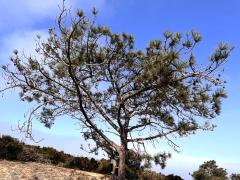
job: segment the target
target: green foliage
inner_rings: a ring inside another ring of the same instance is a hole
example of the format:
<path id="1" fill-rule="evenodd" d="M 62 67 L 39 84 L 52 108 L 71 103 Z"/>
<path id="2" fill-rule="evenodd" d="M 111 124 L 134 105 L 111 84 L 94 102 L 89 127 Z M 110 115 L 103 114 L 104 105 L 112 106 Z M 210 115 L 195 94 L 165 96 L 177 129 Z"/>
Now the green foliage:
<path id="1" fill-rule="evenodd" d="M 99 166 L 99 162 L 97 161 L 93 158 L 91 158 L 89 164 L 90 164 L 89 167 L 90 171 L 96 171 Z"/>
<path id="2" fill-rule="evenodd" d="M 194 180 L 227 180 L 227 171 L 225 169 L 221 168 L 216 165 L 216 161 L 212 160 L 210 161 L 205 162 L 201 165 L 200 165 L 198 170 L 194 172 L 193 172 L 192 176 Z"/>
<path id="3" fill-rule="evenodd" d="M 84 158 L 78 157 L 74 157 L 64 166 L 70 168 L 74 168 L 84 170 L 86 166 L 85 167 L 86 163 L 86 159 Z"/>
<path id="4" fill-rule="evenodd" d="M 143 172 L 140 177 L 141 177 L 142 180 L 165 180 L 165 176 L 160 173 L 158 173 L 151 171 L 143 171 Z"/>
<path id="5" fill-rule="evenodd" d="M 167 180 L 183 180 L 181 177 L 176 175 L 171 174 L 169 175 L 168 175 L 164 178 Z"/>
<path id="6" fill-rule="evenodd" d="M 232 174 L 230 177 L 231 180 L 240 180 L 240 174 Z"/>
<path id="7" fill-rule="evenodd" d="M 23 150 L 23 143 L 20 143 L 17 139 L 13 138 L 10 136 L 3 136 L 1 137 L 0 138 L 0 159 L 14 160 L 18 160 L 19 159 L 19 155 Z"/>
<path id="8" fill-rule="evenodd" d="M 142 154 L 135 153 L 135 151 L 131 151 L 131 149 L 128 153 L 128 154 L 126 162 L 127 169 L 126 174 L 126 178 L 131 179 L 138 179 L 142 176 L 140 175 L 144 173 L 147 169 L 150 170 L 152 166 L 152 162 L 156 163 L 154 164 L 156 165 L 160 165 L 161 168 L 165 168 L 167 159 L 171 157 L 172 156 L 168 153 L 158 153 L 152 156 L 151 155 L 146 153 Z"/>
<path id="9" fill-rule="evenodd" d="M 129 179 L 130 179 L 134 180 L 139 178 L 139 176 L 143 169 L 141 165 L 142 161 L 142 159 L 141 155 L 136 153 L 133 151 L 129 151 L 126 162 L 127 169 L 126 172 L 126 178 Z"/>
<path id="10" fill-rule="evenodd" d="M 24 144 L 25 143 L 21 143 L 16 139 L 9 136 L 2 136 L 0 139 L 0 159 L 15 160 L 26 162 L 35 162 L 51 164 L 65 167 L 70 168 L 88 171 L 100 173 L 105 174 L 111 174 L 112 170 L 112 165 L 110 160 L 102 159 L 98 161 L 93 158 L 90 159 L 85 157 L 75 157 L 65 153 L 62 151 L 57 151 L 56 149 L 49 147 L 42 147 Z M 143 156 L 137 155 L 134 151 L 130 151 L 128 155 L 127 164 L 127 173 L 126 178 L 132 180 L 141 178 L 144 180 L 161 180 L 162 178 L 166 178 L 162 180 L 172 180 L 161 174 L 153 172 L 149 170 L 144 170 L 144 167 L 142 165 L 143 160 L 149 159 L 150 162 L 153 157 L 145 155 Z"/>
<path id="11" fill-rule="evenodd" d="M 49 147 L 43 147 L 40 152 L 42 154 L 46 156 L 46 159 L 49 159 L 53 165 L 54 164 L 65 163 L 67 158 L 66 154 L 62 151 L 60 151 L 60 152 L 53 148 Z"/>
<path id="12" fill-rule="evenodd" d="M 128 143 L 138 144 L 139 150 L 145 149 L 145 142 L 164 139 L 176 150 L 177 146 L 171 138 L 187 136 L 193 134 L 198 130 L 212 130 L 215 126 L 209 121 L 219 115 L 221 111 L 221 100 L 227 97 L 224 89 L 226 83 L 222 77 L 222 69 L 234 47 L 224 43 L 219 44 L 205 65 L 200 66 L 194 54 L 194 49 L 203 37 L 195 31 L 184 33 L 165 31 L 160 39 L 150 41 L 144 50 L 135 48 L 134 37 L 125 33 L 118 34 L 113 32 L 107 27 L 96 23 L 97 10 L 93 9 L 92 16 L 88 18 L 80 9 L 74 16 L 65 8 L 64 3 L 57 21 L 57 26 L 49 29 L 49 36 L 45 41 L 38 35 L 36 51 L 40 56 L 27 56 L 14 51 L 9 64 L 1 66 L 6 80 L 6 86 L 0 92 L 14 88 L 20 90 L 20 100 L 38 104 L 31 111 L 22 129 L 31 137 L 32 120 L 36 118 L 48 128 L 52 126 L 56 118 L 60 116 L 66 116 L 78 120 L 81 126 L 81 132 L 86 140 L 92 140 L 97 144 L 89 151 L 96 154 L 99 148 L 103 149 L 111 158 L 113 154 L 118 154 L 119 157 L 114 156 L 122 166 L 120 179 L 125 179 L 126 171 L 125 160 L 129 150 Z M 65 157 L 60 154 L 50 150 L 50 160 L 55 164 L 65 162 Z M 161 166 L 165 167 L 166 156 L 156 156 L 153 160 Z M 117 135 L 121 141 L 119 143 L 113 139 L 110 133 Z M 76 163 L 81 166 L 81 160 L 72 161 L 74 167 Z M 136 163 L 139 168 L 139 161 L 129 162 L 129 166 Z"/>
<path id="13" fill-rule="evenodd" d="M 111 174 L 112 170 L 112 165 L 110 161 L 108 160 L 102 159 L 99 161 L 99 165 L 98 168 L 96 172 L 104 174 Z"/>
<path id="14" fill-rule="evenodd" d="M 148 170 L 150 171 L 145 170 L 145 171 L 142 172 L 140 176 L 140 179 L 143 180 L 183 180 L 180 176 L 172 175 L 174 174 L 167 175 L 167 176 L 160 173 L 157 173 L 153 171 Z"/>
<path id="15" fill-rule="evenodd" d="M 25 162 L 43 162 L 41 161 L 41 157 L 40 154 L 35 150 L 37 149 L 29 146 L 25 146 L 24 145 L 23 150 L 19 157 L 19 160 Z"/>
<path id="16" fill-rule="evenodd" d="M 89 160 L 88 158 L 84 157 L 74 157 L 68 161 L 65 166 L 65 167 L 77 169 L 88 171 L 96 171 L 98 167 L 99 166 L 97 161 L 96 160 L 92 158 Z"/>

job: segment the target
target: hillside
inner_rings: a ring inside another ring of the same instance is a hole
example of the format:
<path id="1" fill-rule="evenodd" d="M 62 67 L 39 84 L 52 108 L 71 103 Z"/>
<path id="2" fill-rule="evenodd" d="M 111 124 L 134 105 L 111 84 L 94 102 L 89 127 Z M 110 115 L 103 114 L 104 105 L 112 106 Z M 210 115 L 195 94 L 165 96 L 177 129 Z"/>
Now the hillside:
<path id="1" fill-rule="evenodd" d="M 78 170 L 71 169 L 67 168 L 59 167 L 51 165 L 32 162 L 18 162 L 12 161 L 0 160 L 0 180 L 15 180 L 19 179 L 24 180 L 30 180 L 28 179 L 35 180 L 45 180 L 49 179 L 54 180 L 104 180 L 110 179 L 105 175 Z"/>
<path id="2" fill-rule="evenodd" d="M 86 157 L 76 157 L 66 153 L 62 151 L 58 151 L 51 147 L 42 147 L 29 145 L 22 142 L 10 136 L 2 135 L 4 136 L 0 136 L 0 180 L 12 180 L 29 179 L 33 180 L 39 179 L 43 180 L 52 179 L 60 180 L 71 179 L 85 180 L 92 179 L 90 180 L 99 179 L 109 179 L 109 175 L 111 174 L 112 168 L 110 161 L 106 159 L 96 160 L 93 158 L 90 159 Z M 173 174 L 166 176 L 160 173 L 154 172 L 148 169 L 135 170 L 136 166 L 134 165 L 127 169 L 127 179 L 136 179 L 137 173 L 140 173 L 141 179 L 146 180 L 182 180 L 182 178 Z M 131 161 L 134 163 L 134 159 Z"/>

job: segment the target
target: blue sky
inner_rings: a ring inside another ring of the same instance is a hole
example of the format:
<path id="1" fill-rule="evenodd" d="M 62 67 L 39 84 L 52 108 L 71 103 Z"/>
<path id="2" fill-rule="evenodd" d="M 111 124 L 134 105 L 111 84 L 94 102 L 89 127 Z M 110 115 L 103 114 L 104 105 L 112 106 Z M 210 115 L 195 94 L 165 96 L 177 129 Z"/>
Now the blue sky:
<path id="1" fill-rule="evenodd" d="M 156 150 L 168 150 L 173 153 L 173 158 L 169 160 L 167 168 L 160 172 L 178 174 L 190 180 L 188 173 L 196 169 L 203 161 L 215 159 L 219 165 L 225 168 L 230 172 L 236 172 L 240 173 L 240 143 L 238 143 L 240 136 L 240 73 L 239 69 L 240 65 L 239 59 L 240 51 L 240 27 L 239 23 L 240 15 L 240 1 L 234 0 L 156 0 L 147 1 L 141 0 L 123 0 L 119 1 L 109 0 L 68 0 L 67 3 L 72 9 L 81 8 L 88 12 L 92 7 L 96 7 L 100 11 L 98 21 L 108 26 L 115 32 L 126 32 L 134 35 L 137 47 L 142 49 L 146 46 L 149 40 L 161 38 L 161 33 L 166 30 L 183 32 L 184 33 L 193 29 L 198 31 L 203 36 L 203 40 L 195 50 L 199 63 L 204 63 L 212 52 L 218 43 L 222 41 L 232 44 L 235 48 L 228 62 L 225 66 L 225 71 L 224 76 L 228 82 L 227 86 L 228 98 L 224 101 L 221 115 L 213 121 L 217 124 L 217 128 L 211 132 L 197 132 L 197 134 L 190 137 L 175 140 L 181 146 L 181 152 L 177 155 L 163 142 Z M 46 38 L 48 28 L 54 26 L 55 20 L 58 14 L 58 5 L 62 2 L 58 0 L 38 1 L 36 0 L 0 0 L 0 65 L 7 63 L 13 49 L 23 50 L 27 53 L 33 52 L 34 48 L 34 38 L 36 34 L 40 34 Z M 47 130 L 38 122 L 34 122 L 34 133 L 37 138 L 44 138 L 40 145 L 52 146 L 76 155 L 87 154 L 79 149 L 82 140 L 79 133 L 78 126 L 75 122 L 65 117 L 58 120 L 52 130 Z M 10 134 L 20 138 L 24 136 L 10 129 L 16 127 L 17 121 L 24 119 L 24 115 L 31 106 L 18 101 L 18 93 L 13 91 L 6 94 L 0 100 L 0 134 Z M 0 77 L 0 86 L 3 86 L 4 81 Z M 151 148 L 151 152 L 157 151 Z M 160 171 L 156 167 L 154 169 Z"/>

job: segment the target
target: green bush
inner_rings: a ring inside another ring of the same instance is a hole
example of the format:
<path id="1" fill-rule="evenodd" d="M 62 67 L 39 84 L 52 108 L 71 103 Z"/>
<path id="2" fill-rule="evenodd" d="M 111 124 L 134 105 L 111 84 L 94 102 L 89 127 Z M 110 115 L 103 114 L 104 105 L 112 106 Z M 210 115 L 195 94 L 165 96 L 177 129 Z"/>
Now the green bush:
<path id="1" fill-rule="evenodd" d="M 77 169 L 88 171 L 96 171 L 96 170 L 98 167 L 98 162 L 94 159 L 92 157 L 90 161 L 88 158 L 84 157 L 73 157 L 73 159 L 72 157 L 68 163 L 67 163 L 65 167 Z"/>
<path id="2" fill-rule="evenodd" d="M 89 171 L 96 171 L 99 165 L 99 162 L 97 161 L 93 158 L 91 158 L 89 164 L 90 162 Z"/>
<path id="3" fill-rule="evenodd" d="M 23 149 L 23 150 L 20 155 L 19 158 L 20 161 L 29 162 L 29 161 L 34 162 L 41 162 L 40 159 L 41 159 L 39 154 L 36 150 L 36 149 L 32 147 L 28 147 L 26 145 Z"/>
<path id="4" fill-rule="evenodd" d="M 89 159 L 86 157 L 75 157 L 69 154 L 65 154 L 62 150 L 60 152 L 53 148 L 49 147 L 44 147 L 28 145 L 21 143 L 16 139 L 9 136 L 2 136 L 0 139 L 0 159 L 13 160 L 17 160 L 27 162 L 31 161 L 32 162 L 37 162 L 41 163 L 54 164 L 59 166 L 63 166 L 67 168 L 72 168 L 82 170 L 95 172 L 105 174 L 111 174 L 112 170 L 112 165 L 110 160 L 102 159 L 98 161 L 93 158 Z M 149 170 L 144 170 L 141 166 L 141 161 L 142 161 L 141 157 L 134 153 L 130 151 L 128 155 L 126 163 L 127 163 L 127 171 L 126 173 L 127 179 L 136 180 L 134 179 L 149 180 L 183 180 L 178 176 L 170 175 L 166 176 Z M 232 175 L 234 180 L 236 175 Z"/>
<path id="5" fill-rule="evenodd" d="M 198 170 L 193 172 L 194 173 L 190 175 L 192 176 L 194 180 L 202 180 L 202 179 L 206 180 L 210 180 L 217 179 L 226 180 L 228 179 L 227 174 L 227 173 L 226 169 L 222 168 L 217 165 L 215 160 L 209 160 L 211 161 L 204 162 L 204 163 L 200 165 Z"/>
<path id="6" fill-rule="evenodd" d="M 139 179 L 139 176 L 143 170 L 143 168 L 141 166 L 142 159 L 141 156 L 133 151 L 130 150 L 128 154 L 128 156 L 126 162 L 127 167 L 126 174 L 126 178 L 128 179 L 135 180 Z"/>
<path id="7" fill-rule="evenodd" d="M 17 139 L 13 138 L 10 136 L 6 136 L 2 135 L 4 136 L 0 137 L 0 159 L 13 160 L 18 160 L 20 155 L 23 150 L 23 143 L 20 143 Z"/>
<path id="8" fill-rule="evenodd" d="M 143 180 L 167 180 L 167 178 L 163 175 L 161 173 L 157 173 L 149 170 L 144 170 L 146 171 L 142 172 L 140 179 Z"/>
<path id="9" fill-rule="evenodd" d="M 231 180 L 240 180 L 240 174 L 232 174 L 230 177 Z"/>
<path id="10" fill-rule="evenodd" d="M 74 157 L 70 159 L 70 160 L 66 165 L 66 167 L 71 168 L 83 170 L 84 170 L 88 169 L 86 168 L 87 164 L 86 162 L 87 160 L 85 158 L 81 157 Z"/>
<path id="11" fill-rule="evenodd" d="M 108 160 L 103 159 L 99 161 L 99 165 L 97 171 L 96 172 L 104 174 L 111 174 L 112 170 L 112 165 L 110 161 Z"/>
<path id="12" fill-rule="evenodd" d="M 181 177 L 176 175 L 171 174 L 167 176 L 166 175 L 166 180 L 183 180 Z"/>
<path id="13" fill-rule="evenodd" d="M 50 160 L 52 164 L 56 164 L 54 165 L 61 163 L 65 163 L 67 159 L 67 155 L 62 151 L 60 151 L 60 152 L 53 148 L 49 147 L 43 147 L 40 151 L 39 153 L 44 155 L 46 159 Z"/>

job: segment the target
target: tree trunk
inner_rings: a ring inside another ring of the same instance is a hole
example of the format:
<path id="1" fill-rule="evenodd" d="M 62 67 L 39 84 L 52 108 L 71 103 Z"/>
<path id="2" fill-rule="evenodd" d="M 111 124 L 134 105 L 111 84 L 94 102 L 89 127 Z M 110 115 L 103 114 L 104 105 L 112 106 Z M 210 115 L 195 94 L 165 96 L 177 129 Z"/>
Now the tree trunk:
<path id="1" fill-rule="evenodd" d="M 122 145 L 119 152 L 119 157 L 118 172 L 118 180 L 125 180 L 126 174 L 126 152 L 124 147 Z"/>

